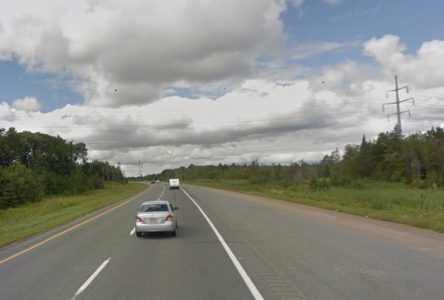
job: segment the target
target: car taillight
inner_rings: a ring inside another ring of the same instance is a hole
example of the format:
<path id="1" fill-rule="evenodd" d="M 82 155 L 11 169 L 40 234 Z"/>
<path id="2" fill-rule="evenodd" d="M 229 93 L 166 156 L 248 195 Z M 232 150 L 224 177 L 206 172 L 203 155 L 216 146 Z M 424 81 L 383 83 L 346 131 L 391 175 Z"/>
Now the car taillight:
<path id="1" fill-rule="evenodd" d="M 173 217 L 170 213 L 165 219 L 165 221 L 173 221 Z"/>
<path id="2" fill-rule="evenodd" d="M 138 216 L 135 217 L 136 222 L 142 222 L 142 219 Z"/>

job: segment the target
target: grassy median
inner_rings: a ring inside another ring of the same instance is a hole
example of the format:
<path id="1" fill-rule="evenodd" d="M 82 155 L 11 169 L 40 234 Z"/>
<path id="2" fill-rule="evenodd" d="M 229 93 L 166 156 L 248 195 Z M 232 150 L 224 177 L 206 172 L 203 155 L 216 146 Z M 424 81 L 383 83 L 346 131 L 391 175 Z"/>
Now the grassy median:
<path id="1" fill-rule="evenodd" d="M 26 204 L 18 207 L 0 210 L 0 247 L 37 233 L 45 231 L 66 223 L 84 215 L 107 205 L 121 201 L 141 191 L 147 187 L 144 183 L 131 183 L 124 185 L 116 183 L 109 183 L 102 189 L 78 195 L 70 196 L 56 196 L 50 197 L 38 202 Z"/>
<path id="2" fill-rule="evenodd" d="M 378 219 L 397 222 L 444 232 L 444 189 L 418 189 L 399 183 L 360 181 L 354 183 L 350 186 L 344 187 L 337 187 L 333 186 L 325 189 L 313 189 L 307 184 L 292 185 L 275 183 L 253 184 L 246 180 L 198 180 L 190 183 L 243 192 L 250 194 L 279 199 L 343 212 Z"/>

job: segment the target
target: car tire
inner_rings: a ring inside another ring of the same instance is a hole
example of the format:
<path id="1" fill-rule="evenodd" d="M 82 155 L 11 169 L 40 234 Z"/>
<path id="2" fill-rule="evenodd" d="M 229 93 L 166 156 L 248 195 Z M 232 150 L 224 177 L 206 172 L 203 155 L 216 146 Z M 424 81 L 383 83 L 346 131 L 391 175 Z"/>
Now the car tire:
<path id="1" fill-rule="evenodd" d="M 142 232 L 136 232 L 136 236 L 138 237 L 142 237 Z"/>
<path id="2" fill-rule="evenodd" d="M 177 230 L 175 230 L 171 232 L 171 236 L 174 237 L 177 235 Z"/>

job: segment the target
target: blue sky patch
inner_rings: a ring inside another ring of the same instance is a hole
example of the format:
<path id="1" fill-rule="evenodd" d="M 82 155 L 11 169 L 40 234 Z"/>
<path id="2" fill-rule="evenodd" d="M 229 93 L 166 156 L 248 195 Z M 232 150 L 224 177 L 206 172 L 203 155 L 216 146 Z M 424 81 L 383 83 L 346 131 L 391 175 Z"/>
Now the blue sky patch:
<path id="1" fill-rule="evenodd" d="M 77 92 L 73 90 L 72 85 L 75 79 L 66 76 L 54 74 L 50 74 L 33 71 L 29 71 L 23 66 L 14 61 L 0 61 L 0 101 L 4 101 L 10 104 L 16 99 L 28 96 L 37 98 L 41 105 L 41 111 L 45 112 L 60 108 L 68 104 L 77 104 L 83 102 L 83 96 Z"/>

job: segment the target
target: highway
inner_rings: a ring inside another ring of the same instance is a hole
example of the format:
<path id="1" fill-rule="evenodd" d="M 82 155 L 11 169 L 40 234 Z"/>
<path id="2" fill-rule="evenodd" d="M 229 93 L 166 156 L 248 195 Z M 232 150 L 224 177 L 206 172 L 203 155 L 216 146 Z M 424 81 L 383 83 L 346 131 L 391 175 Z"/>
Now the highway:
<path id="1" fill-rule="evenodd" d="M 256 299 L 376 299 L 444 299 L 444 235 L 412 227 L 343 214 L 286 202 L 196 186 L 185 185 L 182 190 L 169 190 L 165 184 L 155 184 L 145 192 L 119 205 L 85 217 L 80 220 L 7 247 L 0 249 L 0 299 Z M 136 210 L 141 202 L 160 198 L 169 201 L 180 208 L 177 212 L 179 225 L 177 237 L 157 233 L 137 239 L 133 229 Z"/>

